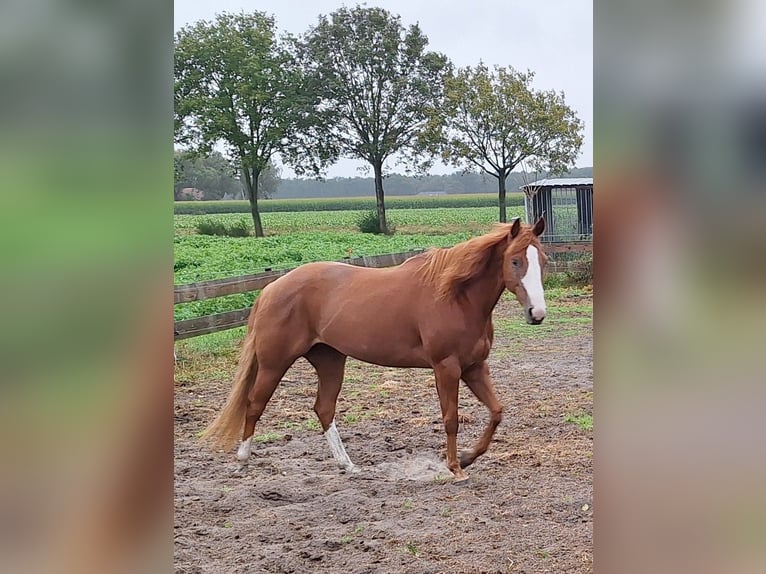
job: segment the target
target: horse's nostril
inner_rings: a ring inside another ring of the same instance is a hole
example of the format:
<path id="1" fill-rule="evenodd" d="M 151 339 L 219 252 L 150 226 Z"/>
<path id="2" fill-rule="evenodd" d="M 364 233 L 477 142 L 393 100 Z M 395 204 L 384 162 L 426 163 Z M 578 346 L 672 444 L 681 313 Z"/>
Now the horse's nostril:
<path id="1" fill-rule="evenodd" d="M 525 309 L 526 315 L 527 320 L 529 324 L 537 325 L 543 322 L 545 315 L 543 311 L 542 317 L 538 317 L 533 313 L 534 309 L 533 306 Z"/>

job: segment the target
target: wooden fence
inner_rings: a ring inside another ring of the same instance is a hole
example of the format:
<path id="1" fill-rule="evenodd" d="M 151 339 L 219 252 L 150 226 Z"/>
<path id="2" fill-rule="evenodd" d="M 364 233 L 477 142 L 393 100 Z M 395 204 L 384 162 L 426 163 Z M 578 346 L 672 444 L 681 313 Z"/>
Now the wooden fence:
<path id="1" fill-rule="evenodd" d="M 291 268 L 244 276 L 199 282 L 185 285 L 174 286 L 174 304 L 196 301 L 227 295 L 259 290 L 291 270 Z M 177 340 L 234 328 L 246 324 L 250 311 L 250 307 L 211 315 L 191 319 L 174 322 L 174 339 Z M 406 252 L 373 256 L 344 259 L 342 263 L 373 268 L 391 267 L 399 264 L 411 257 L 424 251 L 420 249 Z"/>
<path id="2" fill-rule="evenodd" d="M 290 268 L 242 276 L 174 286 L 174 304 L 184 303 L 263 289 L 267 285 L 291 270 Z M 178 340 L 225 330 L 245 325 L 248 319 L 251 307 L 174 322 L 174 339 Z M 406 252 L 373 256 L 344 259 L 342 263 L 373 268 L 380 268 L 398 265 L 407 259 L 424 251 L 419 249 Z M 588 243 L 552 245 L 545 245 L 545 253 L 592 252 L 592 244 Z M 546 271 L 552 273 L 572 270 L 578 267 L 578 262 L 560 262 L 550 261 Z"/>

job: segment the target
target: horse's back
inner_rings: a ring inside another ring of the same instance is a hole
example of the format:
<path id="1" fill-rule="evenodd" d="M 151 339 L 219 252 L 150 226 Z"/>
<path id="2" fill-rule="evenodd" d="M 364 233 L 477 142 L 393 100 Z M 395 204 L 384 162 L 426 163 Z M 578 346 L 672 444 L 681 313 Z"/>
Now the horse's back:
<path id="1" fill-rule="evenodd" d="M 291 271 L 265 287 L 259 298 L 259 309 L 270 312 L 277 310 L 294 312 L 298 309 L 311 316 L 324 311 L 335 313 L 333 308 L 339 306 L 353 307 L 361 299 L 369 300 L 369 297 L 382 297 L 391 293 L 392 281 L 391 268 L 383 269 L 373 269 L 333 262 L 316 262 L 305 264 Z"/>
<path id="2" fill-rule="evenodd" d="M 272 296 L 280 293 L 286 296 L 299 296 L 302 292 L 341 287 L 345 283 L 354 277 L 361 268 L 347 264 L 332 262 L 313 262 L 302 265 L 291 271 L 270 284 L 264 289 L 263 293 Z"/>

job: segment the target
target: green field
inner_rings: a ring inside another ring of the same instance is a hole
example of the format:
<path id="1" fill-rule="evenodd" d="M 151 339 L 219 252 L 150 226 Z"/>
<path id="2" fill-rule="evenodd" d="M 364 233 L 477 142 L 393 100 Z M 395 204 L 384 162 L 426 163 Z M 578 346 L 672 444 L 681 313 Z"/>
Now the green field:
<path id="1" fill-rule="evenodd" d="M 417 234 L 398 234 L 391 236 L 382 236 L 350 231 L 300 231 L 261 239 L 218 237 L 188 235 L 174 238 L 174 278 L 176 285 L 260 272 L 268 267 L 274 269 L 289 268 L 312 261 L 334 261 L 353 256 L 363 256 L 402 252 L 418 248 L 451 246 L 470 237 L 472 233 L 464 232 L 437 235 Z M 182 319 L 249 306 L 255 298 L 255 292 L 216 298 L 175 306 L 175 319 Z"/>
<path id="2" fill-rule="evenodd" d="M 259 200 L 259 209 L 261 213 L 284 212 L 318 211 L 370 210 L 375 208 L 375 197 L 333 198 L 277 199 Z M 391 210 L 400 209 L 423 209 L 444 207 L 457 208 L 480 207 L 497 207 L 498 199 L 496 194 L 451 194 L 442 196 L 394 196 L 386 197 L 386 207 Z M 237 213 L 250 213 L 250 207 L 247 201 L 231 200 L 227 201 L 174 201 L 174 213 L 178 215 L 191 215 Z M 507 207 L 524 207 L 524 195 L 519 192 L 507 193 L 506 202 Z"/>
<path id="3" fill-rule="evenodd" d="M 312 261 L 337 261 L 346 257 L 365 256 L 402 252 L 420 248 L 451 246 L 470 237 L 486 233 L 497 219 L 497 207 L 476 207 L 458 208 L 441 206 L 434 208 L 401 208 L 388 210 L 389 220 L 398 230 L 391 236 L 364 234 L 358 231 L 356 221 L 366 210 L 328 210 L 263 213 L 262 218 L 267 237 L 258 239 L 251 237 L 225 237 L 198 235 L 194 226 L 201 219 L 217 219 L 229 224 L 244 219 L 252 229 L 249 214 L 174 215 L 174 283 L 181 284 L 262 272 L 266 268 L 278 269 L 294 267 Z M 176 320 L 250 306 L 257 293 L 246 293 L 174 306 Z M 509 207 L 508 218 L 523 216 L 523 207 Z M 335 200 L 324 200 L 333 205 Z"/>
<path id="4" fill-rule="evenodd" d="M 394 225 L 399 233 L 417 233 L 422 232 L 435 235 L 465 230 L 472 231 L 484 231 L 497 220 L 498 212 L 497 207 L 461 208 L 443 208 L 401 209 L 387 211 L 387 218 L 390 225 Z M 337 210 L 333 211 L 311 211 L 262 213 L 261 219 L 267 235 L 291 233 L 298 231 L 321 230 L 337 230 L 358 231 L 356 223 L 367 210 Z M 252 230 L 252 221 L 249 214 L 230 213 L 211 215 L 174 215 L 176 235 L 194 233 L 196 223 L 204 219 L 221 221 L 229 225 L 243 219 Z M 509 207 L 507 211 L 508 218 L 523 217 L 524 213 L 523 207 Z"/>

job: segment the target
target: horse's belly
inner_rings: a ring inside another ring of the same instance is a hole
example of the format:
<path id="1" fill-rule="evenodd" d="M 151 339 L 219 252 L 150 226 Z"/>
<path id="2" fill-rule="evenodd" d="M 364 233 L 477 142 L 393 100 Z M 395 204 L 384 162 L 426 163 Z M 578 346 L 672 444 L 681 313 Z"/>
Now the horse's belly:
<path id="1" fill-rule="evenodd" d="M 405 339 L 393 337 L 375 340 L 367 340 L 358 337 L 354 340 L 325 342 L 345 354 L 360 361 L 387 367 L 430 367 L 422 346 L 415 342 L 409 342 Z"/>
<path id="2" fill-rule="evenodd" d="M 326 344 L 346 355 L 361 361 L 378 365 L 390 367 L 429 367 L 424 350 L 417 336 L 402 332 L 401 330 L 379 329 L 364 330 L 360 329 L 328 329 L 321 334 L 318 341 Z"/>
<path id="3" fill-rule="evenodd" d="M 398 355 L 384 354 L 363 351 L 355 353 L 348 353 L 349 356 L 360 361 L 386 367 L 407 368 L 430 368 L 430 365 L 422 353 L 415 353 Z"/>

